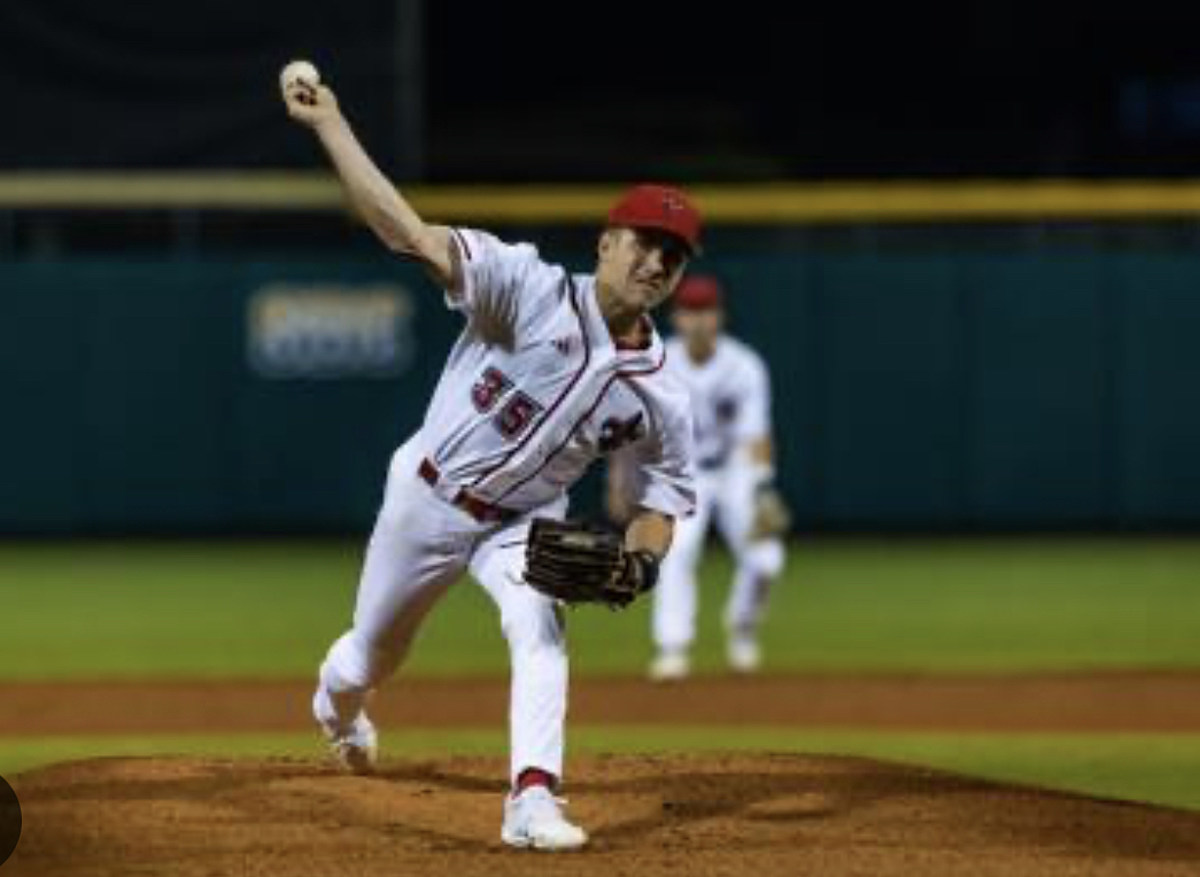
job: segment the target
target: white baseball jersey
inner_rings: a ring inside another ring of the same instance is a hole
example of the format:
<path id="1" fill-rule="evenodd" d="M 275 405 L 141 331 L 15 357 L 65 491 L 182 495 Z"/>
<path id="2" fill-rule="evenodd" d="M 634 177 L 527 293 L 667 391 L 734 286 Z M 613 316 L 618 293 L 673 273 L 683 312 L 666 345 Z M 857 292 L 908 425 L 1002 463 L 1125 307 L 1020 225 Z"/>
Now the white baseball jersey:
<path id="1" fill-rule="evenodd" d="M 442 474 L 436 489 L 447 499 L 463 488 L 483 500 L 521 512 L 559 499 L 597 457 L 627 446 L 640 472 L 637 504 L 676 517 L 687 516 L 694 508 L 692 425 L 687 394 L 664 367 L 666 347 L 651 325 L 650 342 L 643 350 L 619 349 L 614 343 L 594 296 L 594 279 L 542 261 L 533 245 L 507 245 L 488 233 L 466 229 L 454 229 L 462 270 L 462 291 L 447 294 L 447 304 L 467 316 L 467 324 L 452 351 L 436 389 L 420 435 L 426 454 Z"/>
<path id="2" fill-rule="evenodd" d="M 735 338 L 719 336 L 713 355 L 704 363 L 693 362 L 680 339 L 668 340 L 668 368 L 689 391 L 695 419 L 699 492 L 699 512 L 676 527 L 673 545 L 664 561 L 654 597 L 653 632 L 659 651 L 686 650 L 695 638 L 697 610 L 696 570 L 702 557 L 707 529 L 714 520 L 735 557 L 736 571 L 724 614 L 728 629 L 756 629 L 765 609 L 769 582 L 783 570 L 784 548 L 780 539 L 751 539 L 758 474 L 746 450 L 748 443 L 770 435 L 770 389 L 767 369 L 759 355 Z"/>
<path id="3" fill-rule="evenodd" d="M 690 397 L 695 425 L 695 442 L 698 468 L 702 471 L 717 470 L 732 462 L 736 451 L 748 442 L 770 436 L 770 389 L 768 373 L 762 358 L 747 345 L 729 336 L 723 335 L 718 338 L 713 355 L 703 363 L 693 362 L 680 338 L 672 338 L 667 343 L 667 368 L 686 388 Z"/>

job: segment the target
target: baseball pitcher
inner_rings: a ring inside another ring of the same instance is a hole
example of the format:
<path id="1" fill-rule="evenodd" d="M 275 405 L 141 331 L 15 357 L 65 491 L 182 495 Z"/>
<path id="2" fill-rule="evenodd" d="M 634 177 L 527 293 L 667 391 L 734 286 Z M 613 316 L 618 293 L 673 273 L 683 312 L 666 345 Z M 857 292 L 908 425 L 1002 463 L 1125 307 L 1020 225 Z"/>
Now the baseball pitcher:
<path id="1" fill-rule="evenodd" d="M 586 832 L 567 820 L 555 793 L 563 774 L 564 730 L 568 674 L 562 602 L 590 601 L 622 606 L 654 586 L 677 520 L 693 512 L 692 427 L 687 395 L 664 368 L 666 349 L 647 313 L 670 296 L 699 245 L 701 218 L 683 192 L 651 184 L 632 188 L 613 206 L 598 241 L 595 275 L 576 275 L 544 261 L 529 244 L 510 245 L 483 231 L 427 224 L 372 162 L 341 113 L 332 90 L 310 79 L 296 78 L 283 84 L 289 115 L 315 132 L 340 178 L 351 206 L 391 251 L 421 263 L 465 322 L 418 431 L 395 452 L 390 465 L 383 502 L 366 551 L 351 629 L 334 642 L 320 668 L 313 709 L 338 758 L 352 771 L 368 772 L 376 759 L 376 732 L 364 709 L 368 694 L 398 668 L 424 616 L 463 573 L 469 571 L 496 603 L 511 659 L 511 791 L 505 799 L 501 837 L 509 845 L 542 849 L 572 849 L 586 843 Z M 617 536 L 564 522 L 567 492 L 593 460 L 621 448 L 630 449 L 640 481 L 630 524 Z"/>
<path id="2" fill-rule="evenodd" d="M 663 564 L 661 579 L 654 596 L 653 635 L 656 651 L 649 677 L 660 682 L 681 679 L 690 673 L 690 649 L 695 635 L 697 608 L 696 568 L 701 559 L 706 533 L 713 519 L 735 559 L 735 573 L 724 613 L 728 665 L 736 672 L 754 672 L 762 662 L 758 633 L 772 582 L 782 570 L 785 557 L 781 536 L 789 524 L 789 514 L 773 483 L 769 374 L 762 358 L 747 345 L 723 332 L 724 314 L 721 287 L 712 276 L 689 276 L 682 281 L 672 303 L 675 334 L 667 343 L 667 367 L 687 389 L 691 399 L 696 433 L 698 511 L 677 527 L 673 548 Z M 610 468 L 610 506 L 618 516 L 627 503 L 624 494 L 639 481 L 636 470 L 629 472 L 631 460 L 621 454 Z"/>

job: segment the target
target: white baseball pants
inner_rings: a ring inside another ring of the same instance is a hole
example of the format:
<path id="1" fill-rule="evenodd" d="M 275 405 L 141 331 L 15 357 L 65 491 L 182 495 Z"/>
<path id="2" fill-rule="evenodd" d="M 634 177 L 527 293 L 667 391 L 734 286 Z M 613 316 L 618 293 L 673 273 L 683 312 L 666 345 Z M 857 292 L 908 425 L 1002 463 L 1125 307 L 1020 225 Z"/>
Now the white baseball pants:
<path id="1" fill-rule="evenodd" d="M 400 666 L 424 617 L 450 586 L 468 569 L 496 603 L 511 659 L 510 739 L 512 777 L 527 768 L 538 768 L 562 777 L 568 668 L 563 618 L 553 601 L 523 583 L 525 540 L 532 517 L 560 517 L 565 513 L 566 498 L 504 525 L 481 523 L 437 496 L 417 474 L 422 454 L 418 435 L 401 447 L 392 458 L 385 495 L 367 550 L 360 579 L 352 628 L 332 645 L 320 670 L 317 702 L 328 704 L 337 724 L 347 728 L 363 707 L 368 692 L 381 684 Z"/>
<path id="2" fill-rule="evenodd" d="M 749 537 L 755 510 L 753 477 L 747 467 L 733 464 L 711 472 L 700 471 L 697 481 L 697 506 L 694 516 L 677 521 L 672 546 L 662 565 L 659 582 L 655 590 L 652 617 L 653 638 L 660 651 L 687 650 L 695 638 L 697 607 L 697 586 L 696 571 L 701 559 L 708 529 L 713 517 L 735 560 L 735 575 L 724 612 L 724 624 L 728 631 L 756 629 L 763 616 L 771 583 L 783 569 L 785 548 L 779 538 L 750 541 Z"/>

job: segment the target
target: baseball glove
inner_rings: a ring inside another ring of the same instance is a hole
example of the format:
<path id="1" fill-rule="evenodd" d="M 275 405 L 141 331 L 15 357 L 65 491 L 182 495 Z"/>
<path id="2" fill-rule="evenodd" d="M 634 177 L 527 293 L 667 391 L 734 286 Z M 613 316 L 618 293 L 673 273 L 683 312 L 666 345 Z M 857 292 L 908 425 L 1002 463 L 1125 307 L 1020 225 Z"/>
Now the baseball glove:
<path id="1" fill-rule="evenodd" d="M 776 488 L 768 482 L 760 486 L 756 491 L 754 515 L 750 532 L 750 540 L 755 541 L 777 537 L 786 533 L 791 526 L 791 513 L 782 496 Z"/>
<path id="2" fill-rule="evenodd" d="M 533 588 L 567 604 L 599 603 L 614 608 L 624 608 L 640 594 L 651 589 L 657 581 L 658 561 L 650 552 L 625 550 L 621 534 L 592 524 L 539 518 L 532 522 L 527 542 L 525 580 Z"/>

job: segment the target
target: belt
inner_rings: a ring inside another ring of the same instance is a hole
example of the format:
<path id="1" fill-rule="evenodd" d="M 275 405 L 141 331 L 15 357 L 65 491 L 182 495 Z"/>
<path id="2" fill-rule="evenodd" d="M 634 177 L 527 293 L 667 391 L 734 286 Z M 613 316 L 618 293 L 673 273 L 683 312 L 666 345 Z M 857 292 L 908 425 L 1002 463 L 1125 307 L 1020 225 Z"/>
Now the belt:
<path id="1" fill-rule="evenodd" d="M 448 502 L 462 510 L 480 523 L 506 523 L 520 516 L 520 512 L 498 506 L 476 496 L 465 489 L 461 489 Z M 419 465 L 417 475 L 431 487 L 436 487 L 442 478 L 438 469 L 428 458 L 424 458 Z"/>

